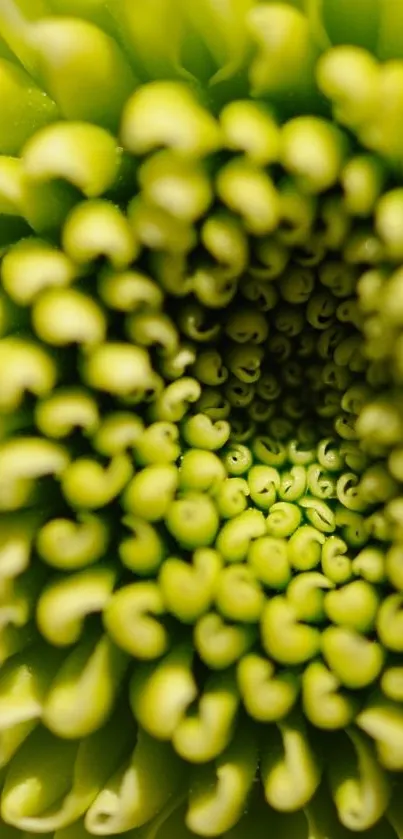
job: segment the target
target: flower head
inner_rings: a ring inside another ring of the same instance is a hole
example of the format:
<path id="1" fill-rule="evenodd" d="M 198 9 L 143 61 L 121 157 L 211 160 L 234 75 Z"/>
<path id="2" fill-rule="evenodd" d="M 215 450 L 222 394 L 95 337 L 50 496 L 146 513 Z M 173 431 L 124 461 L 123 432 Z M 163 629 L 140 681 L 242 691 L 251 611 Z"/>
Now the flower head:
<path id="1" fill-rule="evenodd" d="M 315 839 L 399 839 L 403 834 L 403 391 L 403 13 L 392 2 L 210 0 L 0 0 L 0 839 L 90 839 L 91 835 L 132 839 L 191 839 L 197 837 Z"/>

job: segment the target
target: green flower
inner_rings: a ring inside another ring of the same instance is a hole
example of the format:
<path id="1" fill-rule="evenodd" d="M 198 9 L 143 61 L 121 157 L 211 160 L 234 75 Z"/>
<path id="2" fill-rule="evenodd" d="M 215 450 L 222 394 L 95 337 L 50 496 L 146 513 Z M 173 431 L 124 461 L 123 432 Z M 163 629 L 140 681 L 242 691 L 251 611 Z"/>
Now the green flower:
<path id="1" fill-rule="evenodd" d="M 67 0 L 0 0 L 0 839 L 118 839 L 268 838 L 301 839 L 403 839 L 403 6 L 392 0 Z"/>

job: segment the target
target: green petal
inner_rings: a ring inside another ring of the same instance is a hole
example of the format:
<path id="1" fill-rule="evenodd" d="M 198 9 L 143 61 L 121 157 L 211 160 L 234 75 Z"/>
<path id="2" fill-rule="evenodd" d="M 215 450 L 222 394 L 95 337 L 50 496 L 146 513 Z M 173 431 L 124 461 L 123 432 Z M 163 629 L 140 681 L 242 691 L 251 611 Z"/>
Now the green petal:
<path id="1" fill-rule="evenodd" d="M 127 658 L 114 645 L 106 635 L 95 639 L 90 636 L 82 641 L 64 661 L 47 694 L 43 709 L 43 720 L 48 729 L 58 736 L 64 738 L 82 738 L 96 731 L 105 723 L 113 709 L 119 689 L 127 667 Z"/>
<path id="2" fill-rule="evenodd" d="M 118 147 L 112 136 L 101 128 L 81 122 L 70 121 L 57 123 L 36 132 L 24 147 L 22 156 L 23 168 L 28 177 L 40 182 L 61 178 L 76 186 L 87 198 L 93 198 L 103 194 L 113 185 L 117 177 L 120 159 Z"/>
<path id="3" fill-rule="evenodd" d="M 197 712 L 191 715 L 184 715 L 175 729 L 172 741 L 175 749 L 180 756 L 191 763 L 206 763 L 217 757 L 227 746 L 231 740 L 239 706 L 239 695 L 234 677 L 230 672 L 226 674 L 213 674 L 208 678 L 203 692 L 199 698 Z"/>
<path id="4" fill-rule="evenodd" d="M 80 742 L 59 739 L 42 727 L 37 728 L 25 742 L 13 760 L 8 770 L 1 800 L 1 811 L 7 822 L 26 830 L 32 830 L 36 833 L 53 831 L 73 823 L 85 812 L 110 775 L 119 764 L 127 751 L 127 735 L 131 728 L 130 718 L 119 709 L 107 724 L 94 734 Z"/>
<path id="5" fill-rule="evenodd" d="M 59 576 L 51 580 L 42 593 L 38 601 L 36 619 L 42 635 L 54 646 L 68 646 L 79 640 L 83 631 L 85 618 L 90 614 L 102 611 L 111 597 L 117 574 L 116 570 L 112 566 L 104 564 L 95 566 L 68 576 Z"/>
<path id="6" fill-rule="evenodd" d="M 285 91 L 292 91 L 293 107 L 300 105 L 304 108 L 316 97 L 314 78 L 314 67 L 317 56 L 317 49 L 310 35 L 308 19 L 299 11 L 285 4 L 272 4 L 266 3 L 261 5 L 257 4 L 249 13 L 248 21 L 251 34 L 258 47 L 258 53 L 250 68 L 249 75 L 253 95 L 257 96 L 266 95 L 278 101 L 280 105 L 288 105 L 282 101 Z"/>
<path id="7" fill-rule="evenodd" d="M 180 644 L 158 662 L 138 664 L 135 669 L 130 686 L 130 702 L 133 713 L 145 731 L 158 739 L 165 740 L 171 739 L 187 708 L 196 698 L 198 694 L 196 683 L 191 670 L 193 654 L 190 645 Z"/>
<path id="8" fill-rule="evenodd" d="M 182 780 L 184 768 L 169 744 L 159 742 L 138 728 L 136 745 L 129 759 L 118 770 L 99 793 L 89 809 L 85 819 L 85 825 L 91 834 L 109 836 L 114 832 L 120 833 L 141 826 L 156 816 L 175 793 Z"/>
<path id="9" fill-rule="evenodd" d="M 172 148 L 191 157 L 201 157 L 218 149 L 220 145 L 220 133 L 218 125 L 209 113 L 198 102 L 192 93 L 184 84 L 159 81 L 142 86 L 128 101 L 123 114 L 121 131 L 123 144 L 131 153 L 144 154 L 161 146 Z M 166 0 L 157 0 L 154 5 L 167 6 Z M 168 40 L 164 34 L 164 48 L 168 44 Z M 175 17 L 171 18 L 171 24 L 175 22 Z M 139 14 L 133 9 L 134 15 Z M 147 18 L 143 16 L 144 24 Z"/>
<path id="10" fill-rule="evenodd" d="M 85 120 L 115 131 L 118 126 L 123 105 L 135 86 L 135 80 L 131 69 L 125 58 L 123 53 L 113 40 L 90 22 L 71 18 L 50 17 L 38 21 L 30 26 L 30 37 L 35 53 L 35 61 L 38 73 L 45 87 L 56 102 L 63 117 L 68 120 Z"/>
<path id="11" fill-rule="evenodd" d="M 329 778 L 331 791 L 341 823 L 354 831 L 366 830 L 376 823 L 386 810 L 390 795 L 390 790 L 387 777 L 377 761 L 371 742 L 355 728 L 349 728 L 347 733 L 351 746 L 335 753 L 329 767 Z"/>
<path id="12" fill-rule="evenodd" d="M 198 768 L 192 773 L 191 790 L 186 818 L 186 825 L 201 836 L 220 836 L 237 823 L 245 808 L 255 777 L 258 759 L 257 741 L 254 731 L 246 727 L 238 731 L 229 747 L 217 757 L 214 764 Z"/>
<path id="13" fill-rule="evenodd" d="M 267 734 L 267 740 L 263 748 L 261 774 L 266 800 L 275 809 L 286 812 L 292 812 L 299 809 L 309 802 L 320 783 L 321 771 L 319 760 L 312 748 L 303 722 L 296 716 L 291 715 L 286 721 L 280 722 L 272 732 Z"/>
<path id="14" fill-rule="evenodd" d="M 38 645 L 13 656 L 3 665 L 0 680 L 0 765 L 5 766 L 38 723 L 41 717 L 46 695 L 61 662 L 61 655 L 56 651 L 43 645 Z"/>
<path id="15" fill-rule="evenodd" d="M 106 629 L 116 644 L 122 649 L 137 659 L 144 660 L 158 658 L 166 652 L 169 646 L 169 637 L 165 627 L 156 619 L 165 613 L 165 604 L 157 583 L 151 582 L 137 582 L 124 586 L 114 593 L 105 605 L 103 618 Z"/>
<path id="16" fill-rule="evenodd" d="M 17 155 L 33 132 L 54 121 L 58 118 L 59 114 L 57 106 L 53 100 L 37 86 L 33 80 L 23 69 L 4 58 L 0 58 L 0 104 L 3 117 L 0 132 L 0 153 L 7 155 Z"/>

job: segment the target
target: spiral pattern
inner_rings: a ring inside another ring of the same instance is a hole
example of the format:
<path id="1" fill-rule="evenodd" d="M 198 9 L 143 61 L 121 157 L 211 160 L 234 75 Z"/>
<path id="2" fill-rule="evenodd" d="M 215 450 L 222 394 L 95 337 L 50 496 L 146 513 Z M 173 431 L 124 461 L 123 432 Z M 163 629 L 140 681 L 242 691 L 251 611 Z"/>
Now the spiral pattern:
<path id="1" fill-rule="evenodd" d="M 357 3 L 177 0 L 1 0 L 0 16 L 0 839 L 88 839 L 93 836 L 134 839 L 191 839 L 195 837 L 314 839 L 403 839 L 403 678 L 403 13 L 386 0 Z"/>

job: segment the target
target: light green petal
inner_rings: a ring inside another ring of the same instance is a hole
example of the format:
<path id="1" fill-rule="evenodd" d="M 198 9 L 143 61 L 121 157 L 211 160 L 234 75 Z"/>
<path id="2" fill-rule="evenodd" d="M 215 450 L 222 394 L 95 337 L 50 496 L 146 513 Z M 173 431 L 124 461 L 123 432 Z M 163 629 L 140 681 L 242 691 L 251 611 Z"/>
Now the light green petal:
<path id="1" fill-rule="evenodd" d="M 84 512 L 78 515 L 76 521 L 70 519 L 56 518 L 48 520 L 38 531 L 36 541 L 36 547 L 40 556 L 49 565 L 60 570 L 75 570 L 97 562 L 103 555 L 107 548 L 109 540 L 109 531 L 108 524 L 99 517 Z"/>
<path id="2" fill-rule="evenodd" d="M 116 769 L 127 751 L 127 737 L 132 728 L 130 718 L 119 709 L 105 726 L 89 737 L 79 742 L 59 739 L 42 727 L 37 728 L 25 742 L 9 766 L 1 801 L 1 813 L 7 822 L 24 830 L 32 830 L 36 833 L 46 833 L 71 824 L 83 815 L 112 772 Z"/>
<path id="3" fill-rule="evenodd" d="M 193 638 L 196 650 L 203 662 L 212 670 L 225 670 L 239 660 L 252 646 L 256 640 L 257 633 L 255 627 L 250 624 L 236 624 L 226 621 L 218 614 L 212 611 L 200 617 L 195 626 Z"/>
<path id="4" fill-rule="evenodd" d="M 357 718 L 357 724 L 375 741 L 377 753 L 380 762 L 383 766 L 392 771 L 401 771 L 403 764 L 403 717 L 401 703 L 396 703 L 384 698 L 380 695 L 375 695 L 367 704 L 359 714 Z"/>
<path id="5" fill-rule="evenodd" d="M 8 155 L 17 155 L 33 132 L 56 120 L 59 115 L 57 106 L 53 100 L 37 86 L 34 80 L 20 67 L 4 58 L 0 58 L 0 104 L 2 115 L 2 125 L 0 131 L 0 153 Z"/>
<path id="6" fill-rule="evenodd" d="M 95 198 L 75 205 L 67 219 L 63 229 L 63 247 L 66 253 L 76 262 L 84 265 L 101 256 L 106 256 L 114 268 L 120 270 L 124 269 L 132 262 L 139 252 L 139 246 L 134 237 L 127 219 L 117 206 L 105 200 Z"/>
<path id="7" fill-rule="evenodd" d="M 240 659 L 237 668 L 237 679 L 239 688 L 245 708 L 250 716 L 260 722 L 275 722 L 287 716 L 296 701 L 299 690 L 298 678 L 292 673 L 280 670 L 276 672 L 275 668 L 271 661 L 255 653 L 248 653 Z"/>
<path id="8" fill-rule="evenodd" d="M 2 284 L 10 297 L 17 303 L 22 306 L 29 304 L 43 289 L 49 286 L 65 286 L 70 284 L 78 274 L 77 266 L 61 251 L 52 246 L 48 242 L 35 238 L 28 238 L 21 241 L 9 249 L 2 262 L 1 271 Z"/>
<path id="9" fill-rule="evenodd" d="M 59 576 L 52 579 L 44 589 L 37 604 L 36 618 L 41 634 L 54 646 L 68 646 L 76 642 L 81 637 L 84 627 L 84 621 L 87 615 L 102 611 L 111 597 L 117 574 L 117 570 L 111 565 L 104 564 L 92 567 L 68 576 Z"/>
<path id="10" fill-rule="evenodd" d="M 187 826 L 201 836 L 220 836 L 237 823 L 247 805 L 247 800 L 255 778 L 258 760 L 258 750 L 255 732 L 247 726 L 239 729 L 229 747 L 217 757 L 214 764 L 198 768 L 192 773 L 191 786 L 186 822 Z"/>
<path id="11" fill-rule="evenodd" d="M 26 390 L 38 396 L 47 395 L 54 387 L 57 376 L 57 370 L 55 361 L 47 351 L 42 346 L 27 339 L 12 336 L 0 339 L 0 370 L 2 385 L 0 396 L 0 407 L 2 411 L 11 413 L 20 407 Z"/>
<path id="12" fill-rule="evenodd" d="M 165 614 L 165 606 L 162 594 L 156 582 L 148 582 L 135 582 L 124 586 L 114 593 L 110 599 L 103 606 L 103 618 L 104 624 L 113 641 L 123 650 L 138 659 L 145 660 L 157 658 L 164 654 L 169 646 L 169 634 L 158 618 Z"/>
<path id="13" fill-rule="evenodd" d="M 249 73 L 252 91 L 255 96 L 268 95 L 282 104 L 282 97 L 286 91 L 292 89 L 297 100 L 306 105 L 312 95 L 314 84 L 313 72 L 317 51 L 310 36 L 308 21 L 300 11 L 285 4 L 272 4 L 266 3 L 261 5 L 257 4 L 251 9 L 248 21 L 253 40 L 257 42 L 259 49 L 257 56 L 251 65 Z M 272 32 L 276 32 L 276 37 L 272 38 Z"/>
<path id="14" fill-rule="evenodd" d="M 89 809 L 85 819 L 85 825 L 91 834 L 107 836 L 141 826 L 157 815 L 175 793 L 182 780 L 184 768 L 169 744 L 158 742 L 139 727 L 135 747 L 129 759 L 118 770 L 99 793 Z"/>
<path id="15" fill-rule="evenodd" d="M 305 670 L 302 679 L 302 699 L 304 711 L 309 721 L 319 728 L 328 729 L 335 729 L 344 728 L 351 723 L 357 710 L 357 703 L 354 697 L 342 692 L 340 682 L 332 670 L 327 668 L 323 662 L 318 660 L 310 663 Z"/>
<path id="16" fill-rule="evenodd" d="M 192 624 L 211 607 L 216 590 L 222 563 L 219 553 L 209 548 L 198 548 L 193 554 L 192 563 L 186 562 L 182 559 L 173 557 L 166 559 L 160 570 L 158 581 L 168 611 L 182 622 Z"/>
<path id="17" fill-rule="evenodd" d="M 349 728 L 346 732 L 350 741 L 349 747 L 340 749 L 332 757 L 328 771 L 331 791 L 341 823 L 354 831 L 366 830 L 376 823 L 386 810 L 390 795 L 390 789 L 388 779 L 378 762 L 371 743 L 364 735 L 354 728 Z M 348 745 L 340 742 L 340 746 Z"/>
<path id="18" fill-rule="evenodd" d="M 264 608 L 261 619 L 261 640 L 264 648 L 268 655 L 281 664 L 292 665 L 302 664 L 312 658 L 319 652 L 321 640 L 320 632 L 316 629 L 298 621 L 297 612 L 294 605 L 287 601 L 286 597 L 279 595 L 267 601 Z"/>
<path id="19" fill-rule="evenodd" d="M 143 86 L 128 100 L 123 113 L 121 132 L 123 144 L 133 153 L 144 154 L 161 146 L 175 149 L 191 157 L 200 157 L 217 150 L 220 145 L 220 133 L 218 125 L 213 118 L 197 101 L 190 90 L 184 84 L 167 81 L 158 81 Z M 148 35 L 158 37 L 154 24 L 155 20 L 151 15 L 152 5 L 147 12 L 153 25 Z M 160 6 L 159 13 L 164 5 L 169 6 L 164 0 L 153 0 L 153 7 Z M 175 25 L 177 18 L 170 14 L 170 26 Z M 169 42 L 164 33 L 164 49 Z M 142 9 L 143 23 L 148 20 Z M 133 20 L 139 13 L 133 9 Z M 147 43 L 147 52 L 152 52 Z"/>
<path id="20" fill-rule="evenodd" d="M 59 737 L 73 739 L 85 737 L 99 729 L 107 719 L 113 709 L 119 689 L 127 667 L 127 657 L 118 650 L 106 635 L 95 639 L 89 635 L 65 659 L 50 688 L 43 707 L 43 720 L 48 729 Z"/>
<path id="21" fill-rule="evenodd" d="M 192 666 L 193 652 L 190 644 L 179 644 L 158 662 L 137 664 L 130 685 L 130 703 L 133 713 L 141 726 L 152 736 L 162 740 L 170 740 L 187 709 L 196 698 L 198 694 L 197 686 L 192 673 Z"/>
<path id="22" fill-rule="evenodd" d="M 13 656 L 3 665 L 0 678 L 0 765 L 5 766 L 38 723 L 41 717 L 46 695 L 62 660 L 61 654 L 44 645 L 37 645 Z"/>
<path id="23" fill-rule="evenodd" d="M 94 510 L 106 506 L 121 492 L 128 483 L 133 473 L 132 461 L 124 454 L 116 454 L 105 467 L 92 457 L 80 457 L 70 463 L 63 473 L 61 483 L 63 495 L 73 509 Z"/>
<path id="24" fill-rule="evenodd" d="M 293 812 L 308 803 L 314 794 L 320 782 L 321 776 L 320 762 L 309 741 L 307 732 L 303 722 L 297 715 L 291 715 L 288 719 L 280 723 L 267 735 L 267 739 L 263 747 L 261 770 L 262 781 L 266 800 L 275 809 L 286 812 Z"/>
<path id="25" fill-rule="evenodd" d="M 38 73 L 57 105 L 64 118 L 68 120 L 85 120 L 116 131 L 118 126 L 123 105 L 135 86 L 134 76 L 122 52 L 115 42 L 99 29 L 89 22 L 72 18 L 50 18 L 43 19 L 32 25 L 30 33 L 31 43 L 35 51 Z"/>
<path id="26" fill-rule="evenodd" d="M 205 687 L 198 700 L 197 712 L 191 715 L 186 713 L 180 720 L 174 731 L 172 741 L 175 749 L 180 756 L 191 763 L 206 763 L 217 757 L 228 745 L 231 740 L 239 706 L 240 699 L 233 673 L 229 672 L 225 674 L 212 674 L 207 680 Z"/>

